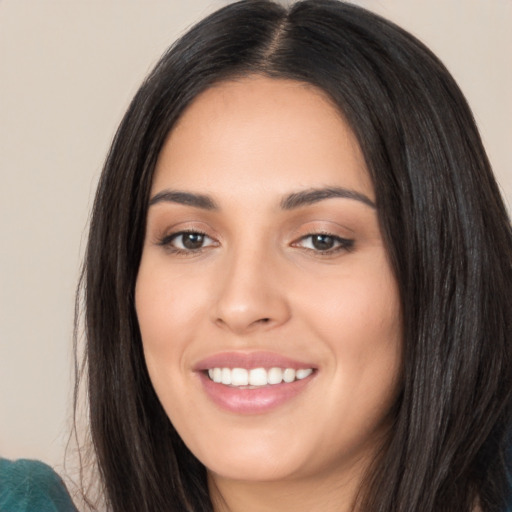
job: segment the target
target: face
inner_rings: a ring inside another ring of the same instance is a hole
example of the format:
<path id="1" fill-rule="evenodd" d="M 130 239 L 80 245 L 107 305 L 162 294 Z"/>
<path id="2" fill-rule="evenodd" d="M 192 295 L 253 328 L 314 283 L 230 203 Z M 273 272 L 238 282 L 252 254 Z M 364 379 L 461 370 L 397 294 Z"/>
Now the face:
<path id="1" fill-rule="evenodd" d="M 159 156 L 152 188 L 145 243 L 136 286 L 136 307 L 148 371 L 157 394 L 169 418 L 189 448 L 216 478 L 256 481 L 307 478 L 349 471 L 372 454 L 387 428 L 388 414 L 398 392 L 401 355 L 401 322 L 398 291 L 379 228 L 374 192 L 358 143 L 341 115 L 318 89 L 293 81 L 251 77 L 215 86 L 198 96 L 171 132 Z"/>

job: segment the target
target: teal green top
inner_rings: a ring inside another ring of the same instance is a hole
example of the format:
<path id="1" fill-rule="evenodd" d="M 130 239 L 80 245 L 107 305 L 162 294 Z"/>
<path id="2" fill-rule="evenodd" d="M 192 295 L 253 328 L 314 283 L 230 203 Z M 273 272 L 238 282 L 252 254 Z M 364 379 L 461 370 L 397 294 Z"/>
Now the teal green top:
<path id="1" fill-rule="evenodd" d="M 78 512 L 73 504 L 64 484 L 60 477 L 47 465 L 39 461 L 21 459 L 14 462 L 0 458 L 0 512 Z M 504 512 L 512 512 L 512 495 Z"/>
<path id="2" fill-rule="evenodd" d="M 0 458 L 0 512 L 76 512 L 77 510 L 73 504 L 64 484 L 60 477 L 47 465 L 39 461 L 21 459 L 16 461 L 11 461 Z"/>

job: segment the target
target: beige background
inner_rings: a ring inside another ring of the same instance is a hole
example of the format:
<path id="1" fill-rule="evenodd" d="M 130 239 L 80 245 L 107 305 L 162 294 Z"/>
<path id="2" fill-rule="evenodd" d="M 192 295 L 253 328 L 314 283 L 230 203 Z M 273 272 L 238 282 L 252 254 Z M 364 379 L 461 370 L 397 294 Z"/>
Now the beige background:
<path id="1" fill-rule="evenodd" d="M 0 415 L 0 455 L 12 458 L 41 458 L 60 469 L 70 426 L 70 406 L 72 390 L 72 330 L 74 293 L 85 236 L 88 212 L 103 159 L 116 127 L 139 83 L 168 45 L 193 22 L 225 2 L 219 0 L 153 1 L 70 0 L 54 1 L 0 0 Z M 512 89 L 512 0 L 361 0 L 361 4 L 392 19 L 422 39 L 442 58 L 459 82 L 473 109 L 487 148 L 508 203 L 512 201 L 512 156 L 511 147 Z"/>

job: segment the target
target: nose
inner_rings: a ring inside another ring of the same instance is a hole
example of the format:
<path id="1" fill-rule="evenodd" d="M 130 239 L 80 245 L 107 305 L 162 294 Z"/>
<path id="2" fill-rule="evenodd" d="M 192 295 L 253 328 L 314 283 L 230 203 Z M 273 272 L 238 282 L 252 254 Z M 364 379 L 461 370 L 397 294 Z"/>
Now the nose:
<path id="1" fill-rule="evenodd" d="M 218 276 L 218 288 L 213 315 L 214 322 L 220 327 L 230 331 L 235 334 L 241 335 L 260 330 L 272 329 L 287 322 L 290 317 L 290 309 L 283 278 L 283 273 L 279 271 L 277 259 L 270 251 L 257 251 L 247 248 L 247 250 L 240 250 L 226 258 L 221 271 Z"/>

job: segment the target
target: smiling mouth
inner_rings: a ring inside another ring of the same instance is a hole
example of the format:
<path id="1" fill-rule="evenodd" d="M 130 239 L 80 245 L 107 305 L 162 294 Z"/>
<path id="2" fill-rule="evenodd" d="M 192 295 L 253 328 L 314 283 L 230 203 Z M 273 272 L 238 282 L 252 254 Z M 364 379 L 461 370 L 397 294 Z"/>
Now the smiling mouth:
<path id="1" fill-rule="evenodd" d="M 290 383 L 307 378 L 314 372 L 313 368 L 304 368 L 300 369 L 273 367 L 269 368 L 250 368 L 252 369 L 239 368 L 215 367 L 207 370 L 206 372 L 211 381 L 218 384 L 222 384 L 229 387 L 244 389 L 257 389 L 266 386 L 284 383 Z"/>

